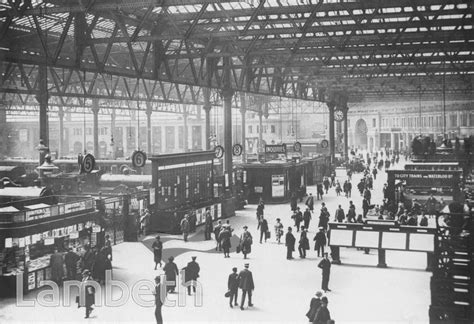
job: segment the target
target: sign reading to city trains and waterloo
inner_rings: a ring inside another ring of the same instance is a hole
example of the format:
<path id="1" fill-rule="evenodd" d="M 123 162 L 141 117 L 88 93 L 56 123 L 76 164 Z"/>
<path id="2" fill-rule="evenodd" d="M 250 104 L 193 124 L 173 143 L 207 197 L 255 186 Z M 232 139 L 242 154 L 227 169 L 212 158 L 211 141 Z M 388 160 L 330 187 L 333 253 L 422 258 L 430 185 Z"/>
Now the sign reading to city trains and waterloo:
<path id="1" fill-rule="evenodd" d="M 453 186 L 453 182 L 457 182 L 459 179 L 459 173 L 453 172 L 442 172 L 437 173 L 433 171 L 424 173 L 425 172 L 413 172 L 401 171 L 397 171 L 393 173 L 395 179 L 403 180 L 409 188 L 411 186 L 419 187 L 417 186 L 445 187 L 449 187 Z"/>

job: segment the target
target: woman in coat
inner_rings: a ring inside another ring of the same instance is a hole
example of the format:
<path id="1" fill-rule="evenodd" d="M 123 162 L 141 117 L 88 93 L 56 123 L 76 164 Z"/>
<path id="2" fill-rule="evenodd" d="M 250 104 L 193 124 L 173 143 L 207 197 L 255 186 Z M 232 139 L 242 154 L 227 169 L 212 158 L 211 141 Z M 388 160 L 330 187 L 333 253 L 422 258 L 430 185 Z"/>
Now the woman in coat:
<path id="1" fill-rule="evenodd" d="M 246 226 L 244 226 L 244 231 L 241 236 L 240 239 L 240 246 L 241 250 L 244 255 L 244 259 L 248 258 L 247 257 L 247 254 L 251 253 L 251 246 L 253 242 L 251 233 L 249 232 L 248 231 L 248 227 Z"/>
<path id="2" fill-rule="evenodd" d="M 172 256 L 168 258 L 168 262 L 164 267 L 163 269 L 165 273 L 166 277 L 166 281 L 170 282 L 174 282 L 174 284 L 173 285 L 169 284 L 167 286 L 167 291 L 173 293 L 175 289 L 176 285 L 176 278 L 179 273 L 177 265 L 172 261 L 174 261 L 174 257 Z"/>

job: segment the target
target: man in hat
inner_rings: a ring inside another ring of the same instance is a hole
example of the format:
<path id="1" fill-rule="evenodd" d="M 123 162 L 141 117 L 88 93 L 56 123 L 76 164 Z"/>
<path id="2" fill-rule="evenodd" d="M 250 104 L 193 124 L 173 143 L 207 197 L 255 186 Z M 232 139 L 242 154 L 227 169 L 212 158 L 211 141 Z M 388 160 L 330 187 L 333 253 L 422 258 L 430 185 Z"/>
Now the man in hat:
<path id="1" fill-rule="evenodd" d="M 321 304 L 322 291 L 319 291 L 314 295 L 317 296 L 312 298 L 310 304 L 310 308 L 306 314 L 307 318 L 308 316 L 309 322 L 313 322 L 314 319 L 317 311 L 319 308 Z"/>
<path id="2" fill-rule="evenodd" d="M 152 245 L 152 248 L 154 253 L 155 271 L 157 268 L 157 264 L 159 263 L 161 269 L 162 263 L 161 261 L 162 257 L 162 253 L 163 245 L 161 241 L 160 240 L 160 236 L 156 236 L 156 238 Z"/>
<path id="3" fill-rule="evenodd" d="M 342 223 L 343 222 L 345 218 L 345 214 L 343 209 L 342 209 L 341 205 L 338 205 L 338 208 L 335 213 L 335 221 Z"/>
<path id="4" fill-rule="evenodd" d="M 141 233 L 146 236 L 148 234 L 147 231 L 149 226 L 151 215 L 150 211 L 147 209 L 145 209 L 143 214 L 140 219 L 140 225 Z"/>
<path id="5" fill-rule="evenodd" d="M 92 304 L 93 306 L 95 303 L 95 289 L 93 284 L 94 282 L 91 276 L 91 272 L 86 268 L 82 273 L 83 278 L 82 279 L 80 292 L 81 294 L 78 301 L 79 303 L 78 307 L 86 307 L 85 318 L 89 318 L 90 314 L 93 310 Z"/>
<path id="6" fill-rule="evenodd" d="M 106 249 L 105 248 L 104 254 L 105 252 L 106 256 L 110 255 L 110 259 L 112 262 L 112 243 L 109 235 L 106 235 L 105 237 L 105 241 L 104 245 Z"/>
<path id="7" fill-rule="evenodd" d="M 222 250 L 220 237 L 219 236 L 220 233 L 222 228 L 222 224 L 220 220 L 219 220 L 217 225 L 216 225 L 214 229 L 214 233 L 216 241 L 216 252 L 217 250 L 221 251 Z"/>
<path id="8" fill-rule="evenodd" d="M 294 250 L 295 246 L 295 242 L 296 240 L 293 234 L 292 233 L 292 228 L 290 227 L 288 227 L 288 231 L 285 238 L 285 244 L 287 248 L 287 259 L 289 260 L 293 259 L 292 254 L 292 253 Z"/>
<path id="9" fill-rule="evenodd" d="M 177 265 L 173 262 L 175 257 L 171 256 L 170 256 L 168 260 L 168 262 L 164 267 L 163 269 L 165 273 L 167 283 L 168 282 L 174 282 L 174 284 L 168 284 L 166 288 L 167 288 L 167 292 L 174 293 L 174 292 L 176 285 L 176 277 L 179 273 Z"/>
<path id="10" fill-rule="evenodd" d="M 305 203 L 308 207 L 311 212 L 313 212 L 314 206 L 314 196 L 313 198 L 312 193 L 309 193 L 309 195 Z M 305 226 L 306 228 L 306 225 Z"/>
<path id="11" fill-rule="evenodd" d="M 186 216 L 182 219 L 180 224 L 182 233 L 183 233 L 183 238 L 185 242 L 187 242 L 187 238 L 189 234 L 190 228 L 189 217 L 188 215 L 184 215 Z"/>
<path id="12" fill-rule="evenodd" d="M 155 279 L 155 289 L 154 293 L 155 299 L 155 316 L 157 324 L 161 324 L 163 323 L 162 314 L 162 309 L 163 301 L 166 297 L 166 290 L 164 291 L 165 295 L 162 299 L 161 292 L 161 280 L 160 276 L 156 276 Z"/>
<path id="13" fill-rule="evenodd" d="M 64 262 L 62 253 L 59 252 L 57 247 L 55 247 L 54 250 L 54 254 L 52 254 L 50 258 L 51 276 L 52 281 L 53 281 L 59 285 L 63 284 L 62 283 L 63 278 L 64 274 L 63 271 Z"/>
<path id="14" fill-rule="evenodd" d="M 245 226 L 243 227 L 244 231 L 241 235 L 239 245 L 240 243 L 240 248 L 244 256 L 244 259 L 246 259 L 248 254 L 251 253 L 251 246 L 253 242 L 253 240 L 252 236 L 250 232 L 248 232 L 248 226 Z"/>
<path id="15" fill-rule="evenodd" d="M 244 310 L 244 305 L 246 296 L 248 293 L 248 306 L 251 307 L 253 306 L 252 301 L 252 292 L 254 289 L 254 283 L 252 273 L 248 268 L 249 268 L 249 263 L 247 263 L 243 266 L 245 267 L 239 274 L 239 288 L 242 289 L 242 297 L 240 307 L 241 310 Z"/>
<path id="16" fill-rule="evenodd" d="M 194 281 L 196 281 L 199 276 L 200 268 L 199 264 L 196 261 L 197 256 L 192 256 L 192 261 L 187 264 L 185 272 L 185 283 L 187 284 L 188 294 L 189 295 L 191 295 L 191 285 L 195 294 L 196 292 L 196 285 Z M 191 281 L 190 285 L 188 282 Z"/>
<path id="17" fill-rule="evenodd" d="M 218 238 L 221 243 L 221 246 L 224 252 L 224 256 L 225 258 L 230 257 L 231 240 L 232 234 L 233 229 L 231 227 L 228 220 L 227 219 L 227 223 L 223 225 L 220 233 Z"/>
<path id="18" fill-rule="evenodd" d="M 262 239 L 264 238 L 266 243 L 267 237 L 268 227 L 268 223 L 267 221 L 262 214 L 260 218 L 259 223 L 257 229 L 260 229 L 260 244 L 262 244 Z"/>
<path id="19" fill-rule="evenodd" d="M 317 233 L 316 234 L 313 240 L 315 241 L 315 246 L 314 248 L 317 252 L 317 256 L 320 257 L 320 252 L 321 250 L 321 255 L 324 255 L 324 248 L 327 242 L 326 236 L 323 227 L 319 227 L 319 232 Z"/>
<path id="20" fill-rule="evenodd" d="M 211 232 L 213 231 L 213 227 L 211 214 L 209 209 L 207 209 L 206 212 L 204 230 L 205 240 L 210 240 L 211 238 Z"/>
<path id="21" fill-rule="evenodd" d="M 311 212 L 309 207 L 307 207 L 303 215 L 304 228 L 309 229 L 309 227 L 310 221 L 312 217 Z"/>
<path id="22" fill-rule="evenodd" d="M 77 272 L 77 262 L 78 262 L 80 258 L 75 252 L 74 253 L 72 248 L 69 248 L 68 251 L 65 256 L 65 260 L 67 276 L 67 280 L 76 280 Z"/>
<path id="23" fill-rule="evenodd" d="M 237 269 L 238 268 L 234 267 L 232 269 L 232 273 L 229 275 L 228 280 L 228 290 L 230 295 L 229 298 L 230 298 L 229 303 L 230 307 L 233 308 L 233 303 L 234 301 L 234 306 L 238 306 L 237 300 L 238 296 L 239 280 L 239 276 L 237 273 Z"/>
<path id="24" fill-rule="evenodd" d="M 314 318 L 313 323 L 314 324 L 325 324 L 329 323 L 331 319 L 329 310 L 327 309 L 328 301 L 327 297 L 322 297 L 321 300 L 321 305 L 317 311 Z"/>
<path id="25" fill-rule="evenodd" d="M 317 266 L 322 269 L 322 289 L 325 291 L 323 292 L 332 291 L 328 288 L 328 284 L 330 275 L 331 262 L 328 258 L 328 252 L 324 253 L 324 257 Z"/>
<path id="26" fill-rule="evenodd" d="M 324 202 L 321 205 L 321 210 L 320 214 L 318 227 L 323 227 L 325 231 L 326 229 L 327 231 L 329 219 L 330 215 Z"/>

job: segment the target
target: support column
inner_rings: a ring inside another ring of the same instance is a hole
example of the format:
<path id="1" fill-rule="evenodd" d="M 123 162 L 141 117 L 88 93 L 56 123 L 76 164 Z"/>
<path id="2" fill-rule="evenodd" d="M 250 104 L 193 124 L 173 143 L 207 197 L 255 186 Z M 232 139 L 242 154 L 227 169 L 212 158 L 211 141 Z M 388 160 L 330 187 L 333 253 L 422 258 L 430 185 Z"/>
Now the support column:
<path id="1" fill-rule="evenodd" d="M 224 159 L 224 174 L 227 174 L 229 192 L 232 192 L 232 109 L 232 99 L 234 92 L 231 88 L 231 84 L 230 80 L 231 76 L 230 63 L 230 57 L 224 57 L 223 60 L 224 75 L 223 79 L 224 88 L 222 94 L 224 101 L 224 152 L 225 150 Z"/>
<path id="2" fill-rule="evenodd" d="M 8 138 L 7 121 L 6 123 L 7 118 L 7 114 L 6 110 L 7 108 L 4 102 L 0 100 L 0 158 L 3 158 L 3 155 L 7 155 L 8 147 Z M 0 74 L 1 76 L 1 72 L 0 70 Z M 2 65 L 1 63 L 0 66 Z"/>
<path id="3" fill-rule="evenodd" d="M 148 101 L 147 103 L 146 115 L 147 117 L 147 152 L 148 156 L 151 156 L 152 154 L 152 142 L 151 135 L 152 137 L 151 125 L 152 107 L 150 103 Z"/>
<path id="4" fill-rule="evenodd" d="M 259 134 L 258 149 L 258 153 L 260 153 L 264 152 L 263 141 L 263 134 L 262 130 L 263 126 L 262 117 L 263 117 L 262 104 L 260 104 L 259 109 L 258 115 L 259 117 L 259 129 L 258 136 Z"/>
<path id="5" fill-rule="evenodd" d="M 395 133 L 391 132 L 390 134 L 391 148 L 393 150 L 395 150 L 396 147 L 395 142 Z"/>
<path id="6" fill-rule="evenodd" d="M 63 107 L 59 107 L 58 113 L 59 127 L 59 136 L 58 155 L 57 159 L 58 158 L 62 157 L 64 154 L 64 117 L 65 113 L 64 112 Z"/>
<path id="7" fill-rule="evenodd" d="M 184 148 L 184 152 L 188 152 L 189 151 L 188 138 L 188 115 L 187 108 L 185 104 L 183 104 L 183 126 Z"/>
<path id="8" fill-rule="evenodd" d="M 386 259 L 386 250 L 384 249 L 378 249 L 378 262 L 377 267 L 382 268 L 387 268 Z"/>
<path id="9" fill-rule="evenodd" d="M 38 79 L 39 85 L 37 98 L 39 105 L 39 137 L 43 142 L 45 146 L 49 147 L 49 133 L 48 116 L 47 112 L 48 108 L 48 101 L 47 76 L 47 67 L 43 65 L 38 66 L 39 72 Z"/>
<path id="10" fill-rule="evenodd" d="M 344 151 L 344 157 L 345 161 L 348 161 L 349 160 L 348 141 L 348 107 L 346 106 L 344 110 L 344 119 L 343 128 Z"/>
<path id="11" fill-rule="evenodd" d="M 210 88 L 203 88 L 204 102 L 204 104 L 203 108 L 205 112 L 205 141 L 206 145 L 205 149 L 208 150 L 212 149 L 211 148 L 210 143 L 211 132 L 210 134 L 211 123 L 210 110 L 211 112 L 210 95 Z"/>
<path id="12" fill-rule="evenodd" d="M 335 136 L 334 117 L 335 103 L 331 102 L 327 102 L 327 104 L 329 111 L 329 141 L 330 157 L 331 163 L 334 163 L 335 159 Z"/>
<path id="13" fill-rule="evenodd" d="M 241 144 L 243 149 L 242 156 L 242 162 L 245 163 L 246 161 L 246 122 L 245 118 L 246 112 L 246 98 L 244 93 L 241 93 L 241 107 L 240 111 L 241 115 Z"/>
<path id="14" fill-rule="evenodd" d="M 116 115 L 115 114 L 115 110 L 112 110 L 111 119 L 111 124 L 110 129 L 111 127 L 111 139 L 110 143 L 111 153 L 111 158 L 115 160 L 116 158 L 115 136 L 114 138 L 115 131 L 115 119 Z"/>
<path id="15" fill-rule="evenodd" d="M 100 108 L 98 99 L 93 99 L 92 101 L 93 105 L 92 109 L 93 115 L 93 147 L 94 145 L 93 153 L 95 158 L 99 160 L 99 134 L 98 119 L 98 115 Z"/>

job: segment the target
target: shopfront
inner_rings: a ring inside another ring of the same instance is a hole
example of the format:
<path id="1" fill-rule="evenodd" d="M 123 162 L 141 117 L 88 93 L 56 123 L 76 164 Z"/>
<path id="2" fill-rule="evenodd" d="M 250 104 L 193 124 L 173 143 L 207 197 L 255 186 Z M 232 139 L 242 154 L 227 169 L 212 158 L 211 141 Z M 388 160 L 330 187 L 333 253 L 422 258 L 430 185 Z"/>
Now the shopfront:
<path id="1" fill-rule="evenodd" d="M 85 245 L 89 243 L 91 247 L 99 247 L 99 238 L 102 228 L 99 223 L 95 200 L 90 197 L 75 197 L 55 196 L 56 204 L 27 200 L 17 201 L 6 206 L 0 205 L 0 297 L 14 296 L 16 292 L 17 275 L 22 275 L 24 293 L 42 287 L 42 281 L 51 279 L 50 259 L 56 248 L 61 254 L 71 247 L 76 254 L 82 254 Z"/>

